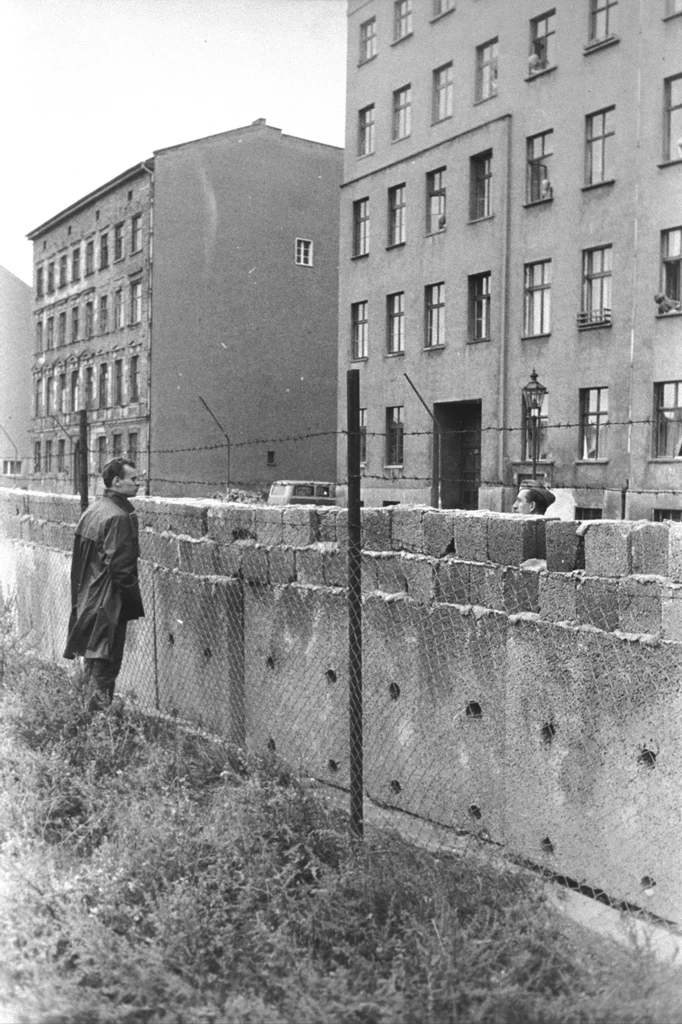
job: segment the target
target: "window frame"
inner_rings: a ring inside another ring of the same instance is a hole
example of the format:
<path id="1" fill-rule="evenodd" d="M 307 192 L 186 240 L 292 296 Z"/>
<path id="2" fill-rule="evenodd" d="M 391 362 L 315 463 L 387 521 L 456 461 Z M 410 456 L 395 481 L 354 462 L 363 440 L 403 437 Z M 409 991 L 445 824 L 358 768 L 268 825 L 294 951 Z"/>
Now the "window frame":
<path id="1" fill-rule="evenodd" d="M 57 454 L 57 473 L 63 473 L 66 471 L 66 454 L 65 439 L 63 438 L 58 439 Z"/>
<path id="2" fill-rule="evenodd" d="M 385 468 L 402 468 L 404 464 L 404 405 L 386 407 L 386 429 Z"/>
<path id="3" fill-rule="evenodd" d="M 120 222 L 114 225 L 114 263 L 119 262 L 125 257 L 124 234 L 124 230 L 125 226 L 124 222 Z"/>
<path id="4" fill-rule="evenodd" d="M 654 459 L 677 460 L 682 460 L 682 379 L 654 382 L 654 428 L 652 434 Z M 675 400 L 673 404 L 666 404 L 666 389 L 672 386 L 675 390 Z M 675 425 L 677 435 L 672 446 L 668 435 L 674 435 Z M 673 447 L 676 453 L 671 454 L 665 449 Z M 665 411 L 671 412 L 672 416 L 665 417 Z"/>
<path id="5" fill-rule="evenodd" d="M 432 70 L 432 124 L 437 124 L 452 117 L 454 113 L 454 65 L 452 60 Z M 444 73 L 446 74 L 445 81 L 441 80 Z"/>
<path id="6" fill-rule="evenodd" d="M 84 334 L 85 341 L 92 338 L 94 334 L 94 302 L 90 300 L 85 303 Z"/>
<path id="7" fill-rule="evenodd" d="M 129 400 L 130 403 L 136 403 L 140 401 L 140 358 L 138 354 L 131 355 L 129 370 L 129 383 L 130 387 Z"/>
<path id="8" fill-rule="evenodd" d="M 90 276 L 95 273 L 95 268 L 94 264 L 95 260 L 95 246 L 94 239 L 86 240 L 85 249 L 85 272 L 84 276 Z"/>
<path id="9" fill-rule="evenodd" d="M 60 256 L 59 263 L 58 287 L 61 288 L 66 287 L 68 282 L 68 254 L 64 254 Z"/>
<path id="10" fill-rule="evenodd" d="M 47 267 L 47 293 L 50 294 L 54 293 L 55 289 L 55 265 L 54 261 L 49 261 Z"/>
<path id="11" fill-rule="evenodd" d="M 73 284 L 81 280 L 81 248 L 79 244 L 72 249 L 72 261 L 71 280 Z"/>
<path id="12" fill-rule="evenodd" d="M 440 281 L 425 286 L 424 295 L 424 348 L 430 350 L 446 347 L 446 304 L 445 281 Z"/>
<path id="13" fill-rule="evenodd" d="M 609 388 L 605 386 L 579 389 L 579 412 L 580 416 L 579 441 L 579 461 L 584 462 L 605 461 L 608 432 L 609 412 L 608 394 Z M 589 434 L 590 430 L 594 431 L 594 454 L 588 454 Z M 592 396 L 596 396 L 596 408 L 591 408 Z"/>
<path id="14" fill-rule="evenodd" d="M 113 406 L 123 406 L 124 402 L 123 377 L 123 359 L 119 358 L 114 361 L 114 395 Z"/>
<path id="15" fill-rule="evenodd" d="M 53 456 L 53 443 L 51 438 L 46 438 L 44 444 L 44 472 L 48 474 L 52 472 Z"/>
<path id="16" fill-rule="evenodd" d="M 100 254 L 99 269 L 103 270 L 109 267 L 109 262 L 108 231 L 100 233 L 99 243 L 100 241 Z"/>
<path id="17" fill-rule="evenodd" d="M 578 327 L 610 326 L 612 320 L 613 244 L 600 245 L 582 250 L 582 282 L 581 309 L 578 319 Z M 594 257 L 597 252 L 601 254 L 601 267 L 598 271 L 594 269 Z M 596 286 L 601 300 L 599 307 L 594 304 L 594 292 Z M 604 270 L 604 262 L 607 252 L 609 257 L 609 266 Z M 604 301 L 605 293 L 608 293 L 608 306 Z"/>
<path id="18" fill-rule="evenodd" d="M 614 8 L 613 20 L 615 23 L 617 16 L 618 0 L 590 0 L 589 11 L 588 40 L 588 45 L 594 45 L 616 37 L 617 34 L 615 30 L 610 30 L 615 27 L 611 24 L 612 18 L 611 12 Z M 603 11 L 605 30 L 603 34 L 597 34 L 597 22 Z"/>
<path id="19" fill-rule="evenodd" d="M 44 268 L 41 266 L 36 268 L 36 297 L 40 298 L 44 297 L 45 292 L 44 279 Z"/>
<path id="20" fill-rule="evenodd" d="M 455 0 L 433 0 L 432 9 L 432 20 L 436 20 L 455 9 Z"/>
<path id="21" fill-rule="evenodd" d="M 405 291 L 399 291 L 386 295 L 386 351 L 388 356 L 403 355 L 405 351 L 405 330 L 406 326 L 405 305 Z"/>
<path id="22" fill-rule="evenodd" d="M 440 233 L 445 230 L 447 222 L 447 188 L 445 181 L 446 166 L 442 166 L 426 173 L 426 220 L 425 229 L 427 235 Z"/>
<path id="23" fill-rule="evenodd" d="M 133 215 L 131 219 L 131 254 L 142 252 L 142 214 L 138 213 Z"/>
<path id="24" fill-rule="evenodd" d="M 549 433 L 548 426 L 549 418 L 548 414 L 549 396 L 545 392 L 538 420 L 538 427 L 537 462 L 547 462 L 551 460 L 551 455 L 549 451 Z M 522 461 L 531 463 L 533 456 L 533 418 L 530 407 L 527 403 L 525 395 L 522 393 Z"/>
<path id="25" fill-rule="evenodd" d="M 352 244 L 352 259 L 369 255 L 370 249 L 370 232 L 371 228 L 370 209 L 370 200 L 369 195 L 353 201 Z"/>
<path id="26" fill-rule="evenodd" d="M 411 82 L 393 91 L 392 122 L 391 142 L 397 142 L 410 137 L 411 133 L 412 114 L 411 91 Z"/>
<path id="27" fill-rule="evenodd" d="M 108 362 L 103 362 L 99 364 L 98 375 L 98 388 L 97 392 L 98 408 L 101 409 L 109 408 L 110 405 L 109 400 L 109 366 Z"/>
<path id="28" fill-rule="evenodd" d="M 55 337 L 54 326 L 54 316 L 47 316 L 46 333 L 46 350 L 49 351 L 54 349 L 54 341 Z"/>
<path id="29" fill-rule="evenodd" d="M 413 20 L 412 0 L 394 0 L 393 37 L 393 42 L 398 42 L 412 35 L 413 31 Z"/>
<path id="30" fill-rule="evenodd" d="M 491 270 L 477 274 L 469 275 L 468 279 L 469 289 L 469 343 L 489 342 L 492 338 L 491 325 L 491 316 L 492 276 Z"/>
<path id="31" fill-rule="evenodd" d="M 295 265 L 309 267 L 313 267 L 313 240 L 296 236 L 295 241 Z"/>
<path id="32" fill-rule="evenodd" d="M 556 7 L 530 19 L 529 75 L 534 75 L 540 72 L 556 66 L 556 56 L 554 51 L 556 44 L 556 27 L 555 29 Z M 547 31 L 542 35 L 538 35 L 538 28 L 542 22 L 547 22 Z M 544 57 L 538 50 L 544 50 Z M 553 40 L 550 46 L 549 40 Z M 550 18 L 552 22 L 549 26 Z"/>
<path id="33" fill-rule="evenodd" d="M 77 304 L 71 307 L 71 342 L 74 343 L 79 340 L 80 324 L 80 308 Z"/>
<path id="34" fill-rule="evenodd" d="M 682 302 L 682 225 L 675 227 L 661 230 L 661 264 L 660 291 L 665 297 L 678 302 Z M 678 235 L 677 252 L 670 256 L 670 238 L 674 235 Z"/>
<path id="35" fill-rule="evenodd" d="M 553 141 L 554 129 L 549 129 L 526 138 L 526 204 L 532 205 L 553 199 L 553 190 L 547 160 L 554 155 L 553 148 Z M 538 155 L 534 155 L 535 143 L 540 139 L 542 152 Z M 548 152 L 546 146 L 548 137 L 552 137 L 550 143 L 552 147 Z M 544 170 L 546 176 L 537 173 L 536 169 Z"/>
<path id="36" fill-rule="evenodd" d="M 130 326 L 136 326 L 142 324 L 142 281 L 138 280 L 130 283 Z"/>
<path id="37" fill-rule="evenodd" d="M 57 344 L 59 348 L 66 344 L 67 322 L 67 314 L 66 310 L 60 310 L 58 315 L 57 338 Z"/>
<path id="38" fill-rule="evenodd" d="M 663 161 L 668 162 L 682 160 L 682 147 L 678 144 L 682 143 L 682 73 L 664 78 L 664 132 Z M 673 116 L 680 120 L 679 135 L 674 143 L 672 136 L 677 134 L 677 128 L 673 134 Z M 673 104 L 673 87 L 676 82 L 679 89 L 679 102 Z M 673 146 L 678 147 L 678 155 L 673 154 Z M 676 110 L 680 113 L 675 115 Z"/>
<path id="39" fill-rule="evenodd" d="M 496 36 L 476 47 L 476 66 L 475 103 L 481 103 L 493 98 L 498 95 L 499 51 L 499 37 Z M 490 56 L 486 56 L 489 49 L 491 51 Z"/>
<path id="40" fill-rule="evenodd" d="M 359 65 L 365 64 L 376 56 L 378 51 L 378 38 L 376 21 L 376 17 L 374 16 L 361 23 L 359 30 Z M 372 31 L 369 30 L 371 26 Z"/>
<path id="41" fill-rule="evenodd" d="M 351 304 L 351 361 L 367 360 L 368 356 L 369 330 L 369 300 L 360 300 Z"/>
<path id="42" fill-rule="evenodd" d="M 493 149 L 470 156 L 470 194 L 469 217 L 471 223 L 487 219 L 493 216 L 492 201 L 492 179 L 493 173 L 492 169 Z"/>
<path id="43" fill-rule="evenodd" d="M 388 188 L 388 248 L 406 243 L 406 183 L 402 182 Z"/>
<path id="44" fill-rule="evenodd" d="M 552 275 L 552 258 L 533 261 L 524 264 L 524 313 L 523 334 L 524 338 L 547 337 L 551 332 L 551 297 Z M 541 279 L 539 283 L 534 279 L 535 268 L 541 268 Z M 533 329 L 538 319 L 538 311 L 540 331 Z"/>
<path id="45" fill-rule="evenodd" d="M 615 104 L 586 115 L 585 120 L 585 186 L 589 187 L 609 183 L 615 179 L 613 164 L 613 151 L 614 143 L 610 143 L 606 140 L 615 138 Z M 601 118 L 601 131 L 594 134 L 594 123 L 596 118 Z M 610 130 L 606 117 L 613 114 Z M 600 154 L 595 162 L 595 153 Z"/>
<path id="46" fill-rule="evenodd" d="M 42 474 L 41 444 L 40 440 L 33 441 L 34 442 L 34 455 L 33 459 L 34 463 L 34 474 Z"/>
<path id="47" fill-rule="evenodd" d="M 102 294 L 99 296 L 98 311 L 98 319 L 99 333 L 104 334 L 108 332 L 109 311 L 108 298 L 108 294 Z"/>
<path id="48" fill-rule="evenodd" d="M 367 407 L 359 407 L 359 432 L 360 436 L 359 440 L 360 456 L 360 465 L 363 466 L 367 464 Z"/>
<path id="49" fill-rule="evenodd" d="M 358 158 L 365 157 L 374 154 L 375 150 L 375 104 L 373 103 L 361 108 L 358 112 Z"/>

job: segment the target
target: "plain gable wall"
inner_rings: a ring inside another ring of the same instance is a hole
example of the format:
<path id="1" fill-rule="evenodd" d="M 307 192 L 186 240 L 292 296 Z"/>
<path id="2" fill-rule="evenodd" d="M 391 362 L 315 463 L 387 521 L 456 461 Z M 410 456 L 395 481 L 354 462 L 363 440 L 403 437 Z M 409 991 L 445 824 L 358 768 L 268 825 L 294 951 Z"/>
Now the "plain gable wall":
<path id="1" fill-rule="evenodd" d="M 335 479 L 336 371 L 338 240 L 338 202 L 343 150 L 283 135 L 278 129 L 256 125 L 155 153 L 155 180 L 152 369 L 152 491 L 159 494 L 210 494 L 210 487 L 189 481 L 215 482 L 217 490 L 226 483 L 227 449 L 164 454 L 157 450 L 219 445 L 225 439 L 198 398 L 203 397 L 235 445 L 240 442 L 329 431 L 328 436 L 288 445 L 276 441 L 231 449 L 231 483 L 264 487 L 277 478 Z M 295 238 L 310 238 L 314 244 L 314 267 L 295 265 Z M 267 450 L 275 450 L 275 466 L 267 467 Z"/>

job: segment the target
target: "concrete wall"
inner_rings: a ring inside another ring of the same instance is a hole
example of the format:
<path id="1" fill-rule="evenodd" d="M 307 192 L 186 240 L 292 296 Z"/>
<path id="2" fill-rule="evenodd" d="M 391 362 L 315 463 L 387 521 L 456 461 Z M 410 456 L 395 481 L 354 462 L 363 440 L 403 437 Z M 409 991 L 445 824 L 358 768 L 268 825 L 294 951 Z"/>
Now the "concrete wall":
<path id="1" fill-rule="evenodd" d="M 539 518 L 398 508 L 363 510 L 363 628 L 365 783 L 370 798 L 444 825 L 481 833 L 521 857 L 667 917 L 682 921 L 682 871 L 679 860 L 682 679 L 682 526 L 606 520 L 577 526 Z M 274 750 L 304 772 L 340 786 L 348 786 L 346 548 L 346 510 L 229 505 L 208 501 L 139 499 L 146 616 L 133 628 L 120 685 L 141 703 L 193 720 L 257 751 Z M 46 657 L 59 658 L 68 611 L 68 551 L 78 507 L 71 498 L 12 491 L 0 496 L 0 588 L 18 629 Z"/>

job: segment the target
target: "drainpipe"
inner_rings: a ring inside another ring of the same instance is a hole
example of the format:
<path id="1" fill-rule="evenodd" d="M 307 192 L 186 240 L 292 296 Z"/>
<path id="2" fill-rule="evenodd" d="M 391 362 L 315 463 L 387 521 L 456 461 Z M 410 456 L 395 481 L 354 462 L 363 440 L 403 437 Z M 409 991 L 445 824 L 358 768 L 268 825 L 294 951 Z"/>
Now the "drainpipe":
<path id="1" fill-rule="evenodd" d="M 152 350 L 152 288 L 153 254 L 154 208 L 154 189 L 155 179 L 153 169 L 147 166 L 146 162 L 142 160 L 141 167 L 150 175 L 149 226 L 148 253 L 148 278 L 147 301 L 148 338 L 147 355 L 147 455 L 146 464 L 145 495 L 150 496 L 151 466 L 151 443 L 152 431 L 151 398 Z"/>
<path id="2" fill-rule="evenodd" d="M 509 316 L 509 281 L 511 261 L 510 251 L 512 198 L 511 194 L 512 178 L 512 117 L 510 113 L 506 118 L 507 131 L 506 144 L 506 166 L 505 207 L 503 221 L 501 326 L 498 365 L 498 425 L 499 429 L 498 436 L 498 480 L 504 485 L 507 460 L 507 383 Z"/>

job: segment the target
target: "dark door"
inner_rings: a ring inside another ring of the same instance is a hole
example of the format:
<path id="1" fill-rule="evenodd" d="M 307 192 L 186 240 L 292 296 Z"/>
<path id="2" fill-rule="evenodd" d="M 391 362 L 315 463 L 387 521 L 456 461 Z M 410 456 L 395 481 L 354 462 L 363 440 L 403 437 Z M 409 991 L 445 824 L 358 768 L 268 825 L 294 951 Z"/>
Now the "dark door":
<path id="1" fill-rule="evenodd" d="M 438 504 L 438 482 L 440 474 L 441 506 L 445 508 L 477 509 L 480 479 L 481 427 L 481 401 L 438 403 L 434 405 L 434 415 L 440 427 L 440 441 L 441 451 L 439 460 L 439 437 L 434 438 L 433 505 Z"/>

